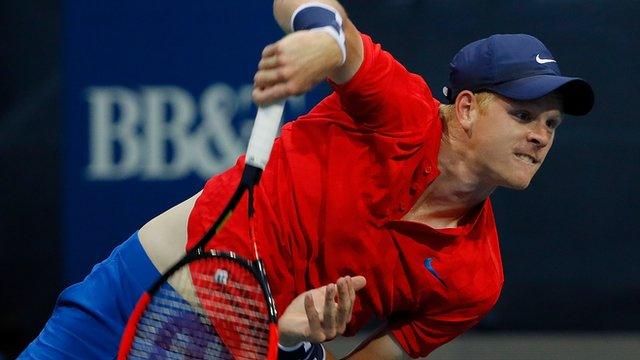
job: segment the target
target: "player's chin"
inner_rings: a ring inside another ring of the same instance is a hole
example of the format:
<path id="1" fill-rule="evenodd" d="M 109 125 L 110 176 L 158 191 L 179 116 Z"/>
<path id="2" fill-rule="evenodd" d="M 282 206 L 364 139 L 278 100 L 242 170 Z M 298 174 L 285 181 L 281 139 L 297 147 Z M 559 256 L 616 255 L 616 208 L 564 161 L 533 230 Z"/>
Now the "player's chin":
<path id="1" fill-rule="evenodd" d="M 515 190 L 523 190 L 529 187 L 530 184 L 535 173 L 511 173 L 510 176 L 506 177 L 502 185 L 504 187 Z"/>
<path id="2" fill-rule="evenodd" d="M 527 164 L 517 163 L 516 166 L 511 166 L 508 170 L 503 173 L 503 179 L 504 181 L 502 185 L 505 187 L 516 190 L 523 190 L 529 187 L 534 177 L 540 168 L 542 164 L 541 163 L 533 164 Z"/>
<path id="3" fill-rule="evenodd" d="M 527 182 L 522 182 L 512 183 L 508 186 L 505 187 L 507 187 L 514 190 L 524 190 L 529 187 L 530 181 Z"/>

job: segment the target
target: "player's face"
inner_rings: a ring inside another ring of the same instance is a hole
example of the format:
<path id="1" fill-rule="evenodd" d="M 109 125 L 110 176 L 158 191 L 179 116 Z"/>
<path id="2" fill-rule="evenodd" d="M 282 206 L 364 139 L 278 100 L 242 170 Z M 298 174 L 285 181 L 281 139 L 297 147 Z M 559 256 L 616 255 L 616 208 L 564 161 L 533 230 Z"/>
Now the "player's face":
<path id="1" fill-rule="evenodd" d="M 473 145 L 475 149 L 477 164 L 481 172 L 493 185 L 519 189 L 526 188 L 548 154 L 554 139 L 555 132 L 561 121 L 560 101 L 554 96 L 549 95 L 542 98 L 530 101 L 517 101 L 498 96 L 488 104 L 484 112 L 479 112 L 473 127 Z"/>

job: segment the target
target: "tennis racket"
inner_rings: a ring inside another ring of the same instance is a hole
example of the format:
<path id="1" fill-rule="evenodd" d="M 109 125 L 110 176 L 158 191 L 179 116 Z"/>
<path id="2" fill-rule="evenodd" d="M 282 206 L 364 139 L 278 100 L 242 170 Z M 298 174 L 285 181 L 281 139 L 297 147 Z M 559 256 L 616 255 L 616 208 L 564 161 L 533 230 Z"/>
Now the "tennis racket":
<path id="1" fill-rule="evenodd" d="M 160 277 L 139 299 L 126 325 L 119 348 L 118 359 L 277 359 L 278 330 L 275 306 L 268 284 L 263 264 L 260 259 L 254 229 L 253 191 L 268 160 L 284 109 L 284 101 L 259 108 L 249 141 L 242 178 L 232 197 L 215 222 L 193 248 L 180 260 Z M 205 246 L 223 226 L 245 194 L 248 194 L 249 236 L 254 245 L 255 259 L 247 260 L 232 252 L 205 251 Z"/>

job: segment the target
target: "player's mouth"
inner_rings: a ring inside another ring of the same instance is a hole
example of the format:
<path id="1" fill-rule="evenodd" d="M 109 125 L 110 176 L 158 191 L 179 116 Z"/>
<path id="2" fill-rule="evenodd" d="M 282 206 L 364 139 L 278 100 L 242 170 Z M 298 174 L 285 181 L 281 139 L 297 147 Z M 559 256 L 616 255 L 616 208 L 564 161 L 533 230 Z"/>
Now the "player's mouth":
<path id="1" fill-rule="evenodd" d="M 530 165 L 534 165 L 539 163 L 539 160 L 533 156 L 528 154 L 520 153 L 516 153 L 515 156 L 517 158 L 521 161 L 526 163 Z"/>

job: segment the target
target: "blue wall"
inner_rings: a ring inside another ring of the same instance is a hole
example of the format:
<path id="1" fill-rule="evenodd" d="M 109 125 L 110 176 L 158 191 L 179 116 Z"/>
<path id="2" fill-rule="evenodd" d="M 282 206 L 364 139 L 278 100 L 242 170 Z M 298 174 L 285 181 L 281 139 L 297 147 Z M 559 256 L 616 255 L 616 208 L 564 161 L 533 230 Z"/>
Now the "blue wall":
<path id="1" fill-rule="evenodd" d="M 262 47 L 282 36 L 273 19 L 269 0 L 172 2 L 166 1 L 96 1 L 8 0 L 0 3 L 0 206 L 0 353 L 13 354 L 37 333 L 53 308 L 56 296 L 64 286 L 83 277 L 96 261 L 157 213 L 200 190 L 207 176 L 229 164 L 244 146 L 246 125 L 256 111 L 248 97 L 248 90 Z M 537 36 L 549 46 L 564 73 L 588 78 L 597 93 L 594 111 L 585 118 L 568 118 L 559 129 L 553 150 L 530 188 L 522 192 L 499 190 L 493 197 L 501 239 L 506 282 L 500 302 L 479 328 L 502 330 L 640 330 L 640 237 L 637 230 L 640 207 L 640 129 L 635 103 L 640 93 L 640 37 L 640 2 L 631 0 L 610 2 L 569 0 L 516 2 L 503 0 L 490 1 L 350 0 L 343 2 L 357 26 L 383 44 L 410 69 L 424 76 L 437 95 L 446 78 L 449 59 L 462 45 L 495 32 L 525 32 Z M 288 119 L 314 104 L 326 88 L 289 104 Z M 200 155 L 183 156 L 186 147 Z M 222 140 L 233 139 L 228 147 Z"/>
<path id="2" fill-rule="evenodd" d="M 637 329 L 640 322 L 640 237 L 638 232 L 640 215 L 640 128 L 635 104 L 640 92 L 640 72 L 637 67 L 640 56 L 640 25 L 637 20 L 640 15 L 640 3 L 633 1 L 579 1 L 571 0 L 518 2 L 498 0 L 483 2 L 456 0 L 448 1 L 392 0 L 370 3 L 351 1 L 351 17 L 361 30 L 370 33 L 411 70 L 424 76 L 437 96 L 446 80 L 449 61 L 458 49 L 467 43 L 494 33 L 529 33 L 541 39 L 552 52 L 564 74 L 587 78 L 597 94 L 594 109 L 587 117 L 567 117 L 557 132 L 554 146 L 540 171 L 527 191 L 498 190 L 493 197 L 499 231 L 506 279 L 502 297 L 494 311 L 481 325 L 486 329 L 514 329 L 529 330 L 552 329 Z"/>
<path id="3" fill-rule="evenodd" d="M 86 275 L 92 265 L 152 217 L 196 193 L 208 177 L 229 167 L 246 148 L 246 140 L 256 108 L 251 101 L 252 80 L 263 47 L 282 36 L 271 14 L 271 4 L 266 1 L 190 1 L 187 6 L 177 6 L 174 0 L 149 0 L 130 2 L 68 0 L 66 4 L 64 54 L 66 88 L 65 97 L 65 153 L 63 254 L 65 283 L 76 282 Z M 311 94 L 288 101 L 286 117 L 291 118 L 307 110 L 308 101 L 316 102 L 319 96 Z"/>

